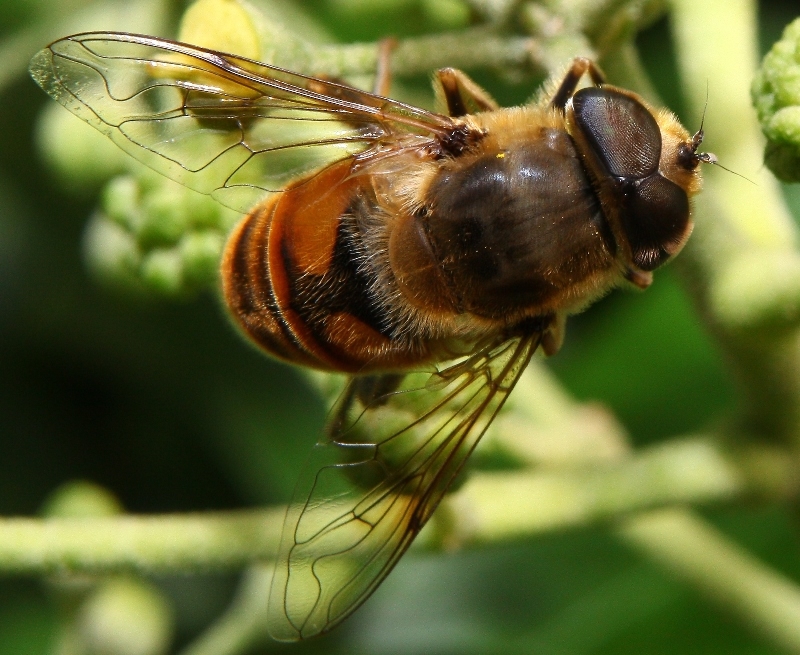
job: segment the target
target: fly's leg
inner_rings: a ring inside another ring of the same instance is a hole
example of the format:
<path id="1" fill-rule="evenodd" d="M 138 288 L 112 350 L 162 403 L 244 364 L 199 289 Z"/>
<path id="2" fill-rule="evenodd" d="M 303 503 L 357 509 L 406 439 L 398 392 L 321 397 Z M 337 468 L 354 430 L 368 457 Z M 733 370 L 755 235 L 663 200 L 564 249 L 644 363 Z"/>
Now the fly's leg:
<path id="1" fill-rule="evenodd" d="M 550 101 L 550 106 L 558 109 L 563 112 L 568 101 L 574 93 L 581 78 L 588 73 L 594 85 L 599 86 L 603 84 L 605 80 L 605 76 L 593 61 L 585 57 L 576 57 L 573 61 L 563 80 Z"/>
<path id="2" fill-rule="evenodd" d="M 391 56 L 392 52 L 397 45 L 396 39 L 392 38 L 385 38 L 380 41 L 378 45 L 378 57 L 373 93 L 380 96 L 388 97 L 391 85 Z"/>
<path id="3" fill-rule="evenodd" d="M 334 441 L 339 441 L 351 426 L 351 417 L 360 415 L 366 407 L 372 408 L 385 404 L 390 398 L 392 393 L 397 390 L 405 377 L 405 373 L 395 374 L 384 374 L 352 377 L 348 382 L 336 403 L 333 409 L 326 427 L 328 437 Z"/>
<path id="4" fill-rule="evenodd" d="M 489 94 L 463 72 L 453 68 L 446 68 L 436 71 L 433 83 L 437 105 L 443 112 L 452 117 L 456 117 L 488 111 L 496 110 L 500 107 Z"/>
<path id="5" fill-rule="evenodd" d="M 377 62 L 373 87 L 373 93 L 387 98 L 390 91 L 391 81 L 391 55 L 398 42 L 392 38 L 386 38 L 379 42 L 378 47 Z M 340 77 L 323 74 L 315 74 L 316 78 L 329 82 L 334 82 L 342 87 L 332 90 L 328 87 L 314 84 L 313 78 L 308 81 L 308 89 L 320 93 L 326 93 L 336 97 L 357 103 L 360 102 L 360 91 L 356 89 L 348 82 Z M 346 121 L 348 117 L 344 116 L 342 120 Z"/>

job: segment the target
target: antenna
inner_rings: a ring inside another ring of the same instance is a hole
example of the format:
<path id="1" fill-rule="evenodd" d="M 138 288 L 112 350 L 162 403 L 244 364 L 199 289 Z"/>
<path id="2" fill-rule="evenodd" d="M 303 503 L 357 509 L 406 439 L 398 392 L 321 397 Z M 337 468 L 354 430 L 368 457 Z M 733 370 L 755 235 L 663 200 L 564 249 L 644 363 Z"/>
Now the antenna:
<path id="1" fill-rule="evenodd" d="M 698 153 L 696 152 L 703 140 L 704 136 L 704 122 L 709 100 L 709 83 L 707 78 L 706 85 L 706 95 L 703 112 L 702 111 L 700 129 L 692 136 L 692 147 L 696 161 L 707 164 L 711 164 L 716 166 L 751 183 L 755 186 L 759 186 L 755 182 L 747 177 L 720 164 L 716 155 L 710 152 L 704 152 Z"/>
<path id="2" fill-rule="evenodd" d="M 712 164 L 751 183 L 755 186 L 759 185 L 752 180 L 741 174 L 726 167 L 719 163 L 716 156 L 712 153 L 698 153 L 698 160 L 704 163 Z"/>

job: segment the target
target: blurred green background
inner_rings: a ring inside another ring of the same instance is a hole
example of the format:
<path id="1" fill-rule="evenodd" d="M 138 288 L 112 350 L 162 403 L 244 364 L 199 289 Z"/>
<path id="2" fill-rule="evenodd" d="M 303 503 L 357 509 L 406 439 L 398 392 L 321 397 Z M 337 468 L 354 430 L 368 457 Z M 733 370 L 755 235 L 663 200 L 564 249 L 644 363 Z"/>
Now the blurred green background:
<path id="1" fill-rule="evenodd" d="M 35 515 L 58 485 L 74 479 L 89 479 L 114 492 L 128 511 L 142 513 L 238 508 L 284 502 L 325 418 L 323 404 L 295 370 L 262 357 L 233 331 L 215 294 L 207 293 L 178 301 L 150 299 L 102 286 L 86 272 L 82 258 L 82 230 L 97 204 L 98 189 L 66 190 L 41 162 L 34 142 L 38 112 L 49 100 L 22 71 L 32 36 L 47 34 L 38 45 L 69 32 L 72 12 L 84 4 L 77 1 L 0 0 L 0 51 L 8 65 L 0 80 L 0 489 L 1 515 Z M 734 621 L 597 529 L 553 535 L 514 545 L 458 554 L 408 555 L 364 608 L 335 633 L 307 644 L 275 648 L 306 653 L 651 653 L 777 653 Z M 549 364 L 576 397 L 602 401 L 616 413 L 639 445 L 703 427 L 733 402 L 733 389 L 720 354 L 698 320 L 673 271 L 666 269 L 647 293 L 617 292 L 570 322 L 565 347 Z M 445 28 L 436 0 L 304 0 L 298 3 L 344 42 L 414 34 Z M 0 655 L 51 653 L 58 619 L 50 590 L 40 581 L 23 578 L 0 580 Z M 767 563 L 800 580 L 797 523 L 785 508 L 757 506 L 704 510 L 709 519 Z M 218 574 L 155 580 L 174 602 L 178 630 L 176 645 L 185 644 L 227 605 L 238 576 Z M 679 115 L 681 103 L 666 20 L 642 33 L 637 40 L 658 90 Z M 760 2 L 761 46 L 764 52 L 798 11 L 796 0 Z M 521 102 L 533 92 L 530 80 L 516 86 L 481 71 L 474 74 L 504 105 Z M 796 215 L 800 215 L 800 192 L 786 189 Z M 714 151 L 714 125 L 706 125 L 708 149 Z M 184 5 L 174 1 L 167 10 L 174 21 Z M 711 103 L 724 101 L 724 89 L 716 93 L 711 79 Z M 405 81 L 423 87 L 425 79 Z"/>

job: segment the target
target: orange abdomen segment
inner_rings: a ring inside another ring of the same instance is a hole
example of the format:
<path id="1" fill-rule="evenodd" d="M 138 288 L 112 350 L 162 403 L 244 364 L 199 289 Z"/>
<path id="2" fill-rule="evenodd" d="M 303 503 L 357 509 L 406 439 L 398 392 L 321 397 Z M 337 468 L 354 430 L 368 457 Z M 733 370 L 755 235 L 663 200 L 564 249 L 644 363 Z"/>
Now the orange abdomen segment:
<path id="1" fill-rule="evenodd" d="M 236 226 L 228 239 L 221 266 L 221 276 L 226 303 L 237 323 L 256 344 L 274 356 L 284 360 L 310 365 L 315 362 L 294 341 L 288 328 L 283 321 L 275 299 L 268 269 L 267 252 L 268 236 L 277 199 L 271 199 L 257 207 Z"/>
<path id="2" fill-rule="evenodd" d="M 414 365 L 427 350 L 419 345 L 393 339 L 391 322 L 373 295 L 372 278 L 358 263 L 361 243 L 355 214 L 369 204 L 368 177 L 351 177 L 351 162 L 345 159 L 291 186 L 284 192 L 254 209 L 235 229 L 228 240 L 222 264 L 223 289 L 227 304 L 238 323 L 253 341 L 273 356 L 294 363 L 321 369 L 354 373 L 399 369 Z"/>

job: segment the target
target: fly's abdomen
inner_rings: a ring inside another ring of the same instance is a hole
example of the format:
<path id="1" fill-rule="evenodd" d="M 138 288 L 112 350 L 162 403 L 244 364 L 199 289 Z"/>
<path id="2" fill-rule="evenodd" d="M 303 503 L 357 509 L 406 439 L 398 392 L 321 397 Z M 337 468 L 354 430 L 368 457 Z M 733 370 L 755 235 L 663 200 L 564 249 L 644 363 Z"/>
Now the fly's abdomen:
<path id="1" fill-rule="evenodd" d="M 369 267 L 359 266 L 363 253 L 355 208 L 363 206 L 364 178 L 351 177 L 350 162 L 344 161 L 292 186 L 275 198 L 259 206 L 244 219 L 229 238 L 222 266 L 223 289 L 228 306 L 242 329 L 262 348 L 275 357 L 294 363 L 321 369 L 354 373 L 404 368 L 420 360 L 420 348 L 393 338 L 396 330 L 382 304 L 374 295 L 375 285 Z"/>
<path id="2" fill-rule="evenodd" d="M 270 201 L 259 206 L 240 222 L 229 237 L 222 262 L 221 275 L 226 304 L 239 327 L 257 344 L 272 355 L 281 359 L 302 364 L 313 365 L 313 360 L 292 337 L 291 331 L 284 321 L 274 295 L 267 258 L 267 245 L 271 221 L 277 203 Z"/>

